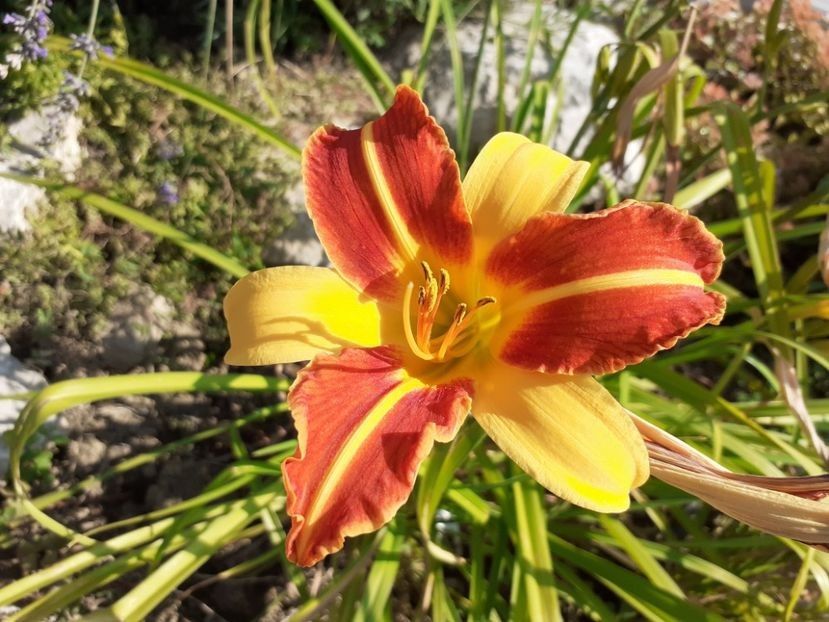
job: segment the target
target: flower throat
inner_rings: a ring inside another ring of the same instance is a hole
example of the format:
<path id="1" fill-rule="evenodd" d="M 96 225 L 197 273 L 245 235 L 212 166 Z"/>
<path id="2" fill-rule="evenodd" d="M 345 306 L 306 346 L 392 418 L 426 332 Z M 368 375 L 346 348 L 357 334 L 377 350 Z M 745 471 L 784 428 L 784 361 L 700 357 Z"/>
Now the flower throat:
<path id="1" fill-rule="evenodd" d="M 407 342 L 413 353 L 421 359 L 429 361 L 442 361 L 463 356 L 472 350 L 477 343 L 478 323 L 472 321 L 478 311 L 484 307 L 497 301 L 494 297 L 486 296 L 479 299 L 471 309 L 465 302 L 457 304 L 450 323 L 442 334 L 432 337 L 441 303 L 450 289 L 450 277 L 448 271 L 441 268 L 437 278 L 428 263 L 423 261 L 421 265 L 424 275 L 424 284 L 419 286 L 415 312 L 415 321 L 413 326 L 411 309 L 415 284 L 409 281 L 405 291 L 403 306 L 403 322 Z"/>

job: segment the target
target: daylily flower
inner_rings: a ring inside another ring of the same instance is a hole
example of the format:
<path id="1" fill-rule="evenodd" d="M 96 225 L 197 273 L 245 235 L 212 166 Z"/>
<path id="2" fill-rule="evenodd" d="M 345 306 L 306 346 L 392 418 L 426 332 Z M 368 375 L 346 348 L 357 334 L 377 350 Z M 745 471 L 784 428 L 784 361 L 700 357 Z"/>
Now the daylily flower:
<path id="1" fill-rule="evenodd" d="M 628 508 L 630 490 L 649 478 L 648 451 L 630 416 L 591 375 L 614 372 L 650 356 L 704 325 L 721 321 L 725 299 L 704 287 L 718 277 L 723 259 L 721 245 L 697 219 L 666 204 L 626 201 L 614 208 L 587 215 L 564 214 L 588 167 L 514 133 L 499 133 L 485 146 L 463 181 L 445 135 L 413 90 L 400 86 L 392 107 L 379 119 L 353 131 L 325 125 L 311 137 L 302 155 L 308 212 L 334 268 L 282 267 L 258 271 L 237 282 L 224 301 L 231 343 L 226 361 L 237 366 L 312 361 L 297 377 L 288 398 L 298 433 L 298 452 L 282 465 L 292 525 L 286 544 L 289 559 L 308 566 L 343 547 L 344 538 L 375 530 L 388 521 L 411 494 L 418 468 L 435 442 L 451 441 L 469 412 L 507 455 L 555 495 L 589 509 L 614 513 Z"/>

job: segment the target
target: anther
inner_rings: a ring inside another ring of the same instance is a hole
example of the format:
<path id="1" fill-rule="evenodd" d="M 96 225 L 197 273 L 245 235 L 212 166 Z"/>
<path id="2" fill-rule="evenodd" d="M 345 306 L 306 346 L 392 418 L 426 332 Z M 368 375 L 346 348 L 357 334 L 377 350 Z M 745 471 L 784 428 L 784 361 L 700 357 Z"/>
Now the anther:
<path id="1" fill-rule="evenodd" d="M 453 320 L 453 324 L 457 325 L 461 323 L 466 315 L 468 306 L 464 303 L 460 303 L 456 309 Z"/>
<path id="2" fill-rule="evenodd" d="M 434 280 L 434 275 L 429 265 L 426 261 L 421 261 L 421 267 L 424 273 L 424 277 L 427 283 L 429 283 Z"/>
<path id="3" fill-rule="evenodd" d="M 447 270 L 442 268 L 440 271 L 439 290 L 441 294 L 445 294 L 449 291 L 450 285 L 450 279 L 449 274 Z"/>
<path id="4" fill-rule="evenodd" d="M 490 296 L 486 296 L 479 299 L 476 303 L 476 309 L 496 302 L 496 298 Z"/>

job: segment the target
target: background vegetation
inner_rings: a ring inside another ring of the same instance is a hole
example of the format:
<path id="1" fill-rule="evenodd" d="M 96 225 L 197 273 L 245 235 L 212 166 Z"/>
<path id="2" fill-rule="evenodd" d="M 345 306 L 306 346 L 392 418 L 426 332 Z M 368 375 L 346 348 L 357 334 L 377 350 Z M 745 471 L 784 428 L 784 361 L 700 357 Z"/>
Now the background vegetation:
<path id="1" fill-rule="evenodd" d="M 611 620 L 825 619 L 829 606 L 829 554 L 753 531 L 657 480 L 636 491 L 632 511 L 620 516 L 600 516 L 555 500 L 508 462 L 470 421 L 452 444 L 438 447 L 425 464 L 412 499 L 384 530 L 349 542 L 343 552 L 304 572 L 284 560 L 284 496 L 278 464 L 295 449 L 283 398 L 295 370 L 290 366 L 231 375 L 221 363 L 225 342 L 220 300 L 236 277 L 267 264 L 269 244 L 297 219 L 298 144 L 320 123 L 343 119 L 358 124 L 381 110 L 398 81 L 429 87 L 429 55 L 448 48 L 455 96 L 456 132 L 449 134 L 462 162 L 471 162 L 480 72 L 463 68 L 458 31 L 466 21 L 483 22 L 498 63 L 502 63 L 505 2 L 356 2 L 251 0 L 227 14 L 223 3 L 167 1 L 108 4 L 55 3 L 48 58 L 14 72 L 1 84 L 0 111 L 7 124 L 56 97 L 67 71 L 82 71 L 91 93 L 79 101 L 85 161 L 71 181 L 48 163 L 16 176 L 49 191 L 27 234 L 0 234 L 0 329 L 17 357 L 45 372 L 52 385 L 31 396 L 11 437 L 12 457 L 2 521 L 0 605 L 20 606 L 8 619 L 139 619 L 248 620 L 252 619 Z M 653 70 L 676 56 L 693 10 L 686 2 L 635 2 L 605 6 L 574 2 L 551 23 L 538 2 L 526 27 L 530 58 L 553 45 L 552 27 L 576 28 L 580 20 L 601 20 L 620 32 L 619 44 L 599 56 L 589 115 L 569 153 L 594 165 L 573 208 L 587 212 L 619 201 L 619 182 L 608 166 L 627 135 L 640 140 L 645 170 L 625 195 L 672 202 L 699 215 L 726 244 L 727 267 L 717 288 L 730 299 L 725 325 L 706 329 L 656 358 L 602 380 L 625 406 L 737 471 L 770 475 L 823 472 L 826 467 L 781 393 L 774 352 L 793 369 L 812 419 L 821 433 L 829 425 L 827 297 L 817 244 L 829 209 L 829 37 L 804 2 L 757 3 L 748 13 L 723 0 L 698 9 L 679 68 L 653 83 Z M 124 370 L 101 358 L 105 331 L 123 301 L 134 299 L 139 285 L 165 297 L 174 311 L 158 350 Z M 556 68 L 541 80 L 522 79 L 514 108 L 499 83 L 497 125 L 541 139 L 555 132 L 554 98 L 567 88 Z M 396 75 L 376 58 L 410 28 L 422 43 L 417 63 Z M 115 51 L 84 62 L 63 37 L 86 30 L 91 21 L 98 40 Z M 60 413 L 65 430 L 43 433 L 41 424 Z M 553 49 L 556 58 L 567 58 L 567 38 Z M 16 147 L 6 133 L 3 148 Z"/>

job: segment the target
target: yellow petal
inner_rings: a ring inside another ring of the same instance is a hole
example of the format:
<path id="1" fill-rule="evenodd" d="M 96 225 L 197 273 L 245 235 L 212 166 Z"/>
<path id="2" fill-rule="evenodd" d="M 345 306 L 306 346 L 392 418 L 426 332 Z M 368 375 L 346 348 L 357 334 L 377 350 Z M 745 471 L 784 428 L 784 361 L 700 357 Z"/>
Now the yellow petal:
<path id="1" fill-rule="evenodd" d="M 622 407 L 599 383 L 589 376 L 562 377 L 524 371 L 498 363 L 492 363 L 483 377 L 478 379 L 472 413 L 487 433 L 512 460 L 546 488 L 563 499 L 592 510 L 617 513 L 628 508 L 630 491 L 648 478 L 648 455 L 641 436 Z"/>
<path id="2" fill-rule="evenodd" d="M 261 270 L 245 276 L 232 287 L 224 301 L 224 311 L 227 321 L 231 347 L 225 357 L 226 363 L 234 365 L 260 365 L 292 362 L 311 359 L 319 352 L 334 352 L 346 346 L 371 347 L 381 345 L 381 317 L 377 302 L 362 299 L 361 294 L 345 281 L 333 270 L 326 268 L 292 266 Z"/>
<path id="3" fill-rule="evenodd" d="M 589 166 L 586 162 L 576 161 L 541 144 L 533 143 L 521 135 L 504 132 L 496 135 L 484 147 L 472 165 L 463 183 L 464 197 L 472 218 L 476 241 L 486 250 L 496 242 L 517 231 L 530 218 L 544 211 L 563 211 L 574 196 Z"/>

